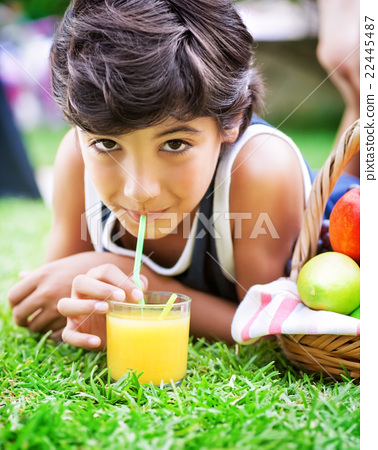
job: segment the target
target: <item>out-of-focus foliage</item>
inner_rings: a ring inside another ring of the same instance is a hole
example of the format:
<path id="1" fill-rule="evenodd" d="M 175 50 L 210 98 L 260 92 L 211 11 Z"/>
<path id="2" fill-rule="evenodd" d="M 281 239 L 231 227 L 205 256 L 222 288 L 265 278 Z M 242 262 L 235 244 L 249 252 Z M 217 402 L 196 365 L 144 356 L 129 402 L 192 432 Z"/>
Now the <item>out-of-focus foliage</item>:
<path id="1" fill-rule="evenodd" d="M 16 9 L 21 10 L 28 20 L 29 19 L 34 20 L 53 15 L 58 16 L 62 16 L 64 13 L 69 3 L 69 0 L 13 0 L 0 0 L 0 4 L 4 4 L 11 7 Z"/>
<path id="2" fill-rule="evenodd" d="M 53 15 L 58 16 L 62 16 L 64 13 L 70 1 L 71 0 L 0 0 L 0 5 L 3 4 L 21 9 L 25 15 L 29 19 L 34 20 Z M 303 0 L 287 0 L 293 2 L 299 2 Z M 247 0 L 232 0 L 235 2 L 245 1 Z M 252 2 L 256 0 L 248 0 Z"/>

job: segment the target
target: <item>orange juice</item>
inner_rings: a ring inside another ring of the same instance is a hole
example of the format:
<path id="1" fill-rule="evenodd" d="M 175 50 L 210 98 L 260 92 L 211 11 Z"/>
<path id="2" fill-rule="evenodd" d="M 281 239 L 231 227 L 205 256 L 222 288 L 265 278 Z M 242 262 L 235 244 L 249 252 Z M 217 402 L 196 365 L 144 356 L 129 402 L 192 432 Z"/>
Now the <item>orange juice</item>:
<path id="1" fill-rule="evenodd" d="M 160 318 L 165 305 L 133 305 L 121 303 L 126 308 L 112 311 L 111 306 L 107 316 L 107 357 L 111 378 L 117 380 L 128 371 L 133 370 L 144 373 L 138 378 L 140 382 L 148 383 L 152 382 L 155 385 L 168 384 L 172 381 L 176 383 L 182 380 L 187 370 L 187 358 L 189 331 L 189 309 L 187 304 L 184 309 L 175 304 L 164 318 Z M 164 303 L 169 297 L 163 299 Z"/>

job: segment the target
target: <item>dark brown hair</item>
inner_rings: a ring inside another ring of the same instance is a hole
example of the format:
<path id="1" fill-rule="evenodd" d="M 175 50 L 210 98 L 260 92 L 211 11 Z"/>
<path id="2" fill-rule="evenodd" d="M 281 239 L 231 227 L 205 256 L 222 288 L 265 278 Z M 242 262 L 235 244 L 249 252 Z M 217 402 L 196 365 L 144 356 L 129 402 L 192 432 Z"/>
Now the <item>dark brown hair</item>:
<path id="1" fill-rule="evenodd" d="M 72 0 L 55 35 L 50 57 L 53 95 L 68 121 L 91 133 L 100 134 L 119 134 L 156 124 L 170 116 L 183 120 L 199 117 L 214 117 L 220 130 L 231 128 L 242 114 L 241 134 L 248 125 L 253 111 L 260 106 L 260 77 L 253 68 L 253 40 L 230 0 Z"/>

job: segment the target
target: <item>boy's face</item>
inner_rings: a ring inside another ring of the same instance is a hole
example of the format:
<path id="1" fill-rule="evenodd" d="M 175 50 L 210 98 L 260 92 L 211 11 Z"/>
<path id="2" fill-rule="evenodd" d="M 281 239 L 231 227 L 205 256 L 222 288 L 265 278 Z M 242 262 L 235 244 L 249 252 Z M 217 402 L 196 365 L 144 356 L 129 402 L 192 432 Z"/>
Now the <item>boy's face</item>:
<path id="1" fill-rule="evenodd" d="M 161 124 L 132 132 L 128 134 L 115 136 L 91 135 L 79 129 L 78 134 L 85 165 L 92 182 L 104 203 L 113 211 L 125 229 L 134 236 L 138 235 L 140 215 L 147 215 L 147 224 L 146 237 L 151 238 L 160 238 L 172 232 L 187 214 L 195 211 L 206 191 L 214 174 L 219 156 L 222 139 L 214 119 L 205 117 L 185 122 L 168 119 Z"/>

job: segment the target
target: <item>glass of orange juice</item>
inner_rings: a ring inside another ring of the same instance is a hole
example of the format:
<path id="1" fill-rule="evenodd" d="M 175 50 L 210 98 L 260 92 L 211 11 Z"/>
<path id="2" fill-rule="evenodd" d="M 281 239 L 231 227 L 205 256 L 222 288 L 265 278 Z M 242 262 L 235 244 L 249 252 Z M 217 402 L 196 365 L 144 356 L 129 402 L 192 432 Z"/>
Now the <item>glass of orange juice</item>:
<path id="1" fill-rule="evenodd" d="M 184 295 L 178 294 L 174 303 L 166 307 L 166 303 L 173 293 L 166 292 L 149 291 L 144 294 L 145 304 L 126 303 L 109 300 L 109 309 L 107 315 L 107 361 L 111 378 L 117 380 L 129 371 L 143 372 L 138 381 L 145 383 L 152 383 L 157 386 L 169 385 L 173 382 L 178 385 L 186 374 L 188 348 L 191 299 Z"/>

